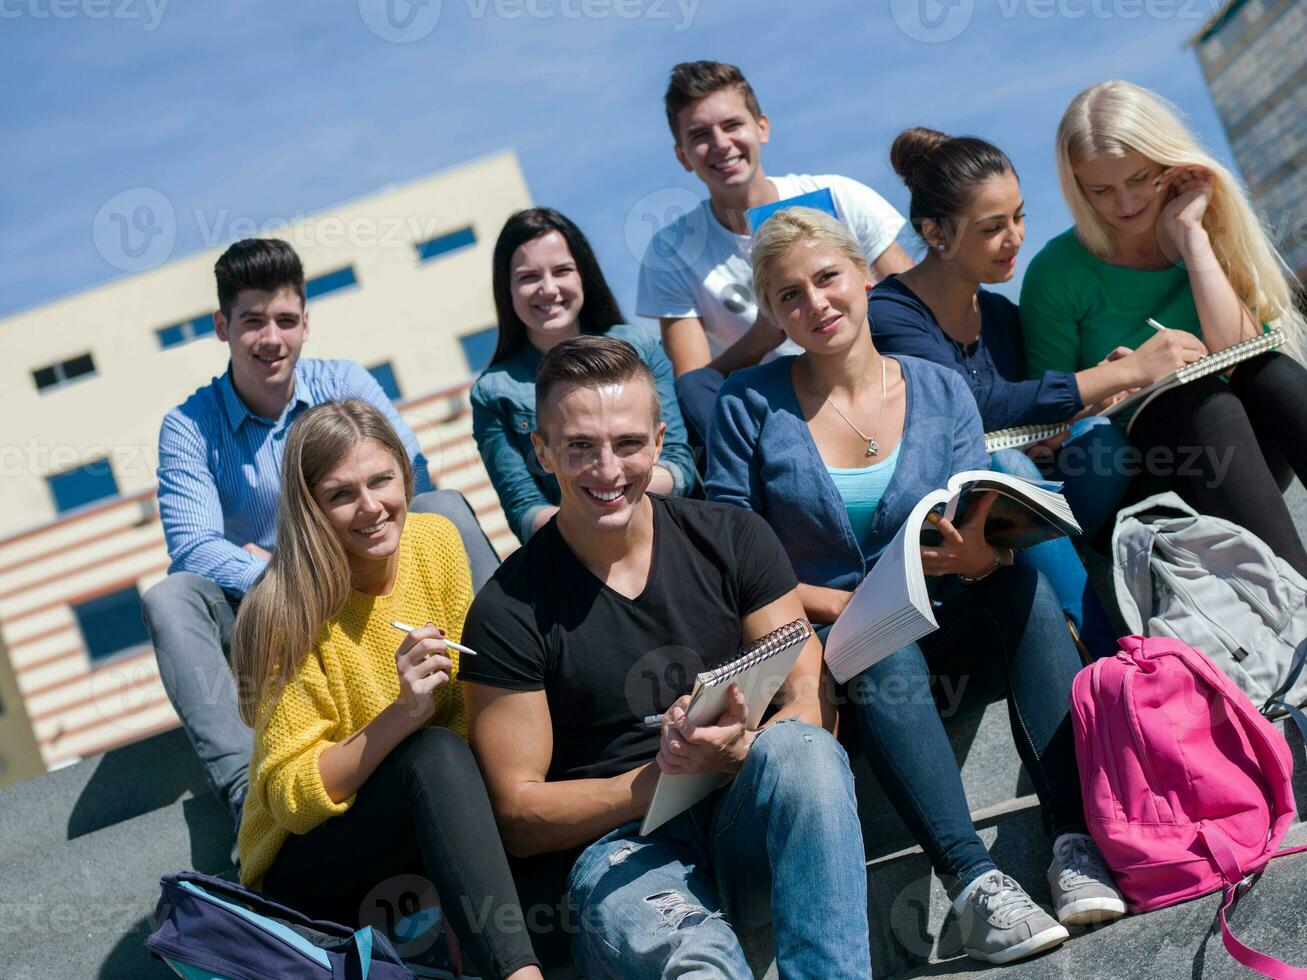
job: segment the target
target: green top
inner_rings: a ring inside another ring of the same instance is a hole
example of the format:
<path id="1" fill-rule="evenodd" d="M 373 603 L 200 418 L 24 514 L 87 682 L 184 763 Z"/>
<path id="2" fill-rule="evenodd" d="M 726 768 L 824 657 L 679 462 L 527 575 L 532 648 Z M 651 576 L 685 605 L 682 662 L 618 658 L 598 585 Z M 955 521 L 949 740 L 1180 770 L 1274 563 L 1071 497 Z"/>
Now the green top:
<path id="1" fill-rule="evenodd" d="M 1156 333 L 1145 321 L 1149 316 L 1169 328 L 1186 330 L 1201 338 L 1201 328 L 1186 269 L 1178 265 L 1159 270 L 1138 270 L 1115 266 L 1093 255 L 1079 242 L 1072 228 L 1050 240 L 1036 255 L 1025 274 L 1020 296 L 1020 317 L 1028 378 L 1038 378 L 1048 371 L 1074 372 L 1096 365 L 1118 345 L 1136 349 Z"/>

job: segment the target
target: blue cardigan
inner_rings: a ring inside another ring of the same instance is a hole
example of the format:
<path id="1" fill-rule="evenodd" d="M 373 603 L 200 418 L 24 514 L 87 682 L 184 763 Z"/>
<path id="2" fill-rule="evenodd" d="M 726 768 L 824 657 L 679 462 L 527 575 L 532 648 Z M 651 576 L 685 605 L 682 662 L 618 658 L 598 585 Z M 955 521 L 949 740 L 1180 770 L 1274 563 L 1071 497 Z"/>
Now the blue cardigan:
<path id="1" fill-rule="evenodd" d="M 977 293 L 982 325 L 980 337 L 966 347 L 947 336 L 928 306 L 894 275 L 877 284 L 868 296 L 868 312 L 877 349 L 883 353 L 903 354 L 926 359 L 956 371 L 972 391 L 987 431 L 1021 425 L 1066 421 L 1084 408 L 1074 374 L 1049 370 L 1036 380 L 1027 380 L 1018 309 L 1005 297 L 981 288 Z"/>
<path id="2" fill-rule="evenodd" d="M 801 583 L 850 590 L 857 587 L 923 495 L 946 484 L 952 473 L 970 469 L 990 469 L 975 400 L 957 373 L 916 357 L 894 357 L 902 367 L 906 388 L 906 416 L 896 471 L 874 517 L 865 554 L 856 540 L 843 503 L 812 438 L 791 382 L 792 355 L 732 374 L 720 391 L 708 444 L 706 488 L 708 499 L 726 501 L 761 514 L 778 534 Z"/>
<path id="3" fill-rule="evenodd" d="M 526 342 L 517 352 L 485 369 L 470 391 L 474 439 L 509 525 L 523 544 L 531 536 L 532 524 L 540 508 L 559 504 L 560 494 L 556 478 L 539 467 L 530 437 L 536 426 L 535 375 L 543 355 Z M 653 373 L 661 405 L 662 420 L 667 426 L 659 462 L 672 475 L 674 496 L 689 494 L 699 481 L 675 389 L 673 370 L 655 330 L 621 323 L 610 328 L 605 335 L 629 342 Z"/>

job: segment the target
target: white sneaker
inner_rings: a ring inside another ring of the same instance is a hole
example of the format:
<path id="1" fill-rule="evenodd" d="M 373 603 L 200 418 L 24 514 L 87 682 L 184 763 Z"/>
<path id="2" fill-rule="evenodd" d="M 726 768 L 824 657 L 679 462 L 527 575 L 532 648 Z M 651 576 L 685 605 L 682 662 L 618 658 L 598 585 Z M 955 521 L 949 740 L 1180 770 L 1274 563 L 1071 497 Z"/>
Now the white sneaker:
<path id="1" fill-rule="evenodd" d="M 1083 926 L 1109 921 L 1125 914 L 1126 906 L 1123 897 L 1115 885 L 1101 852 L 1091 838 L 1084 834 L 1061 834 L 1054 843 L 1053 856 L 1047 875 L 1056 915 L 1062 925 Z"/>
<path id="2" fill-rule="evenodd" d="M 958 914 L 964 952 L 973 958 L 994 964 L 1004 964 L 1039 953 L 1059 945 L 1069 937 L 1068 931 L 1038 906 L 1013 879 L 994 869 L 977 879 L 970 889 Z"/>

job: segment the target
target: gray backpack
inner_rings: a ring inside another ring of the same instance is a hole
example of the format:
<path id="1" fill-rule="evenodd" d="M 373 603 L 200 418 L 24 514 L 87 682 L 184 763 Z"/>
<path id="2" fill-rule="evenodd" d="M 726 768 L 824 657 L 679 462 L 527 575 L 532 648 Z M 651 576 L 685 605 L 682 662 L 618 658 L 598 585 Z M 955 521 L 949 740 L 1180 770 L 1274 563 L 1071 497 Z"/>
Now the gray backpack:
<path id="1" fill-rule="evenodd" d="M 1142 635 L 1174 637 L 1202 652 L 1227 674 L 1250 699 L 1271 715 L 1301 715 L 1295 707 L 1307 704 L 1307 674 L 1302 671 L 1302 656 L 1295 657 L 1295 650 L 1307 637 L 1307 580 L 1252 533 L 1233 522 L 1198 514 L 1174 492 L 1156 495 L 1121 511 L 1112 538 L 1116 597 L 1129 631 Z"/>

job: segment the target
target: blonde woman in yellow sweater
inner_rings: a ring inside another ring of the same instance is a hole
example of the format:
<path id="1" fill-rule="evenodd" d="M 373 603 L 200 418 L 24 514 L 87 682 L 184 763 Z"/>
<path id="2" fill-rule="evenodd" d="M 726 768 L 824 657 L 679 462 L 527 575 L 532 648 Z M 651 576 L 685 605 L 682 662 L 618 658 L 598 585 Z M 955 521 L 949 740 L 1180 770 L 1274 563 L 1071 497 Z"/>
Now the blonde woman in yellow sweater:
<path id="1" fill-rule="evenodd" d="M 243 601 L 235 627 L 232 664 L 244 694 L 241 711 L 256 733 L 239 840 L 242 880 L 315 917 L 354 924 L 377 915 L 374 892 L 400 876 L 416 875 L 430 882 L 462 947 L 485 977 L 540 978 L 538 968 L 479 770 L 468 747 L 457 652 L 444 641 L 458 641 L 472 593 L 468 560 L 455 526 L 439 515 L 407 514 L 414 476 L 403 445 L 381 412 L 361 400 L 325 403 L 306 412 L 292 428 L 285 453 L 275 547 L 267 570 Z M 420 625 L 405 636 L 395 631 L 392 620 Z"/>

